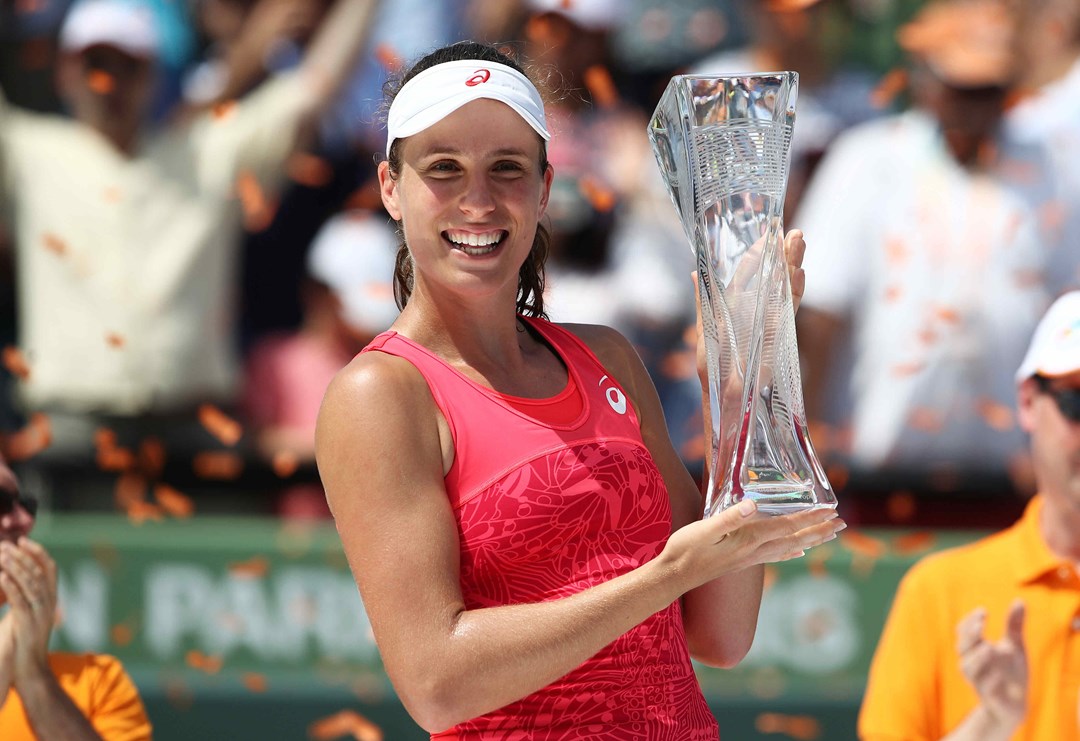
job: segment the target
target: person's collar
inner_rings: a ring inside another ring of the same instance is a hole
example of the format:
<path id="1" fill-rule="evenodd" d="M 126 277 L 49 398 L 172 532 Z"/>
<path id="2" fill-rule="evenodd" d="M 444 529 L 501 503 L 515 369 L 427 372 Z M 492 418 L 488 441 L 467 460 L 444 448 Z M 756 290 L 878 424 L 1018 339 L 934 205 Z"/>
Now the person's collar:
<path id="1" fill-rule="evenodd" d="M 1042 495 L 1036 495 L 1029 502 L 1021 518 L 1012 529 L 1020 547 L 1018 556 L 1013 565 L 1017 581 L 1024 583 L 1034 583 L 1050 573 L 1059 573 L 1061 569 L 1066 568 L 1072 571 L 1073 567 L 1070 563 L 1054 554 L 1050 549 L 1041 531 L 1040 518 L 1044 503 Z"/>

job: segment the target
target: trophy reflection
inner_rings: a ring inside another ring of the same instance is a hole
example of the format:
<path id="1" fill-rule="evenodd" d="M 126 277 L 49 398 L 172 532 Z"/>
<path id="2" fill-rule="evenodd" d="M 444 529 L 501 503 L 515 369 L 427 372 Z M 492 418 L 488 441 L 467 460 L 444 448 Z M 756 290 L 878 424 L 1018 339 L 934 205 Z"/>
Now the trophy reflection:
<path id="1" fill-rule="evenodd" d="M 676 76 L 670 81 L 649 125 L 649 137 L 661 171 L 696 256 L 699 297 L 708 363 L 712 437 L 705 512 L 708 517 L 749 497 L 763 513 L 780 514 L 816 507 L 836 507 L 836 498 L 815 453 L 807 431 L 790 283 L 783 248 L 783 211 L 798 85 L 797 73 L 783 72 L 736 76 Z"/>

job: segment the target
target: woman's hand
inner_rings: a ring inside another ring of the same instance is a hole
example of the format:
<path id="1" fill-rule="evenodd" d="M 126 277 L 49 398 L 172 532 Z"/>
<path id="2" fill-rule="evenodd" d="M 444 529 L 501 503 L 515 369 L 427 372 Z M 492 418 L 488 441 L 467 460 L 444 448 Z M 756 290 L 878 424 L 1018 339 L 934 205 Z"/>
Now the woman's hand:
<path id="1" fill-rule="evenodd" d="M 691 523 L 673 533 L 660 557 L 672 563 L 680 577 L 686 579 L 684 592 L 725 575 L 756 565 L 783 561 L 802 556 L 808 549 L 834 539 L 846 526 L 833 509 L 819 508 L 781 516 L 771 516 L 760 513 L 752 500 L 745 500 L 739 504 L 703 520 Z"/>
<path id="2" fill-rule="evenodd" d="M 797 312 L 805 289 L 805 273 L 802 266 L 806 245 L 803 232 L 797 229 L 793 229 L 787 233 L 784 242 L 784 253 L 788 268 L 788 272 L 791 289 L 794 311 Z"/>

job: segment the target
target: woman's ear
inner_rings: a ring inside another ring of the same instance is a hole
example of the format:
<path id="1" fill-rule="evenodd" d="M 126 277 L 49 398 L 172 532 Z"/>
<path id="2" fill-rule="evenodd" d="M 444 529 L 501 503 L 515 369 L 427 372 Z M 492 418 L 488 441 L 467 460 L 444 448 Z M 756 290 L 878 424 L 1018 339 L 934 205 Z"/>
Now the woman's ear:
<path id="1" fill-rule="evenodd" d="M 382 202 L 389 215 L 396 221 L 401 222 L 401 212 L 398 199 L 398 181 L 391 174 L 388 161 L 383 160 L 378 167 L 378 177 Z"/>

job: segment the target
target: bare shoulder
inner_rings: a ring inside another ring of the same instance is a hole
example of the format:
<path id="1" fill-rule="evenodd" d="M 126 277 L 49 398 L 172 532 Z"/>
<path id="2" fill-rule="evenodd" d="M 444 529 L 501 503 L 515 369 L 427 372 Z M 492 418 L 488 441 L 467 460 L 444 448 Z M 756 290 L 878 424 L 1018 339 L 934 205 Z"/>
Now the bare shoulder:
<path id="1" fill-rule="evenodd" d="M 319 423 L 315 433 L 317 443 L 322 429 L 343 425 L 362 429 L 368 425 L 375 425 L 383 429 L 396 422 L 407 421 L 411 414 L 422 413 L 424 409 L 433 410 L 434 404 L 427 385 L 416 366 L 397 356 L 382 352 L 366 352 L 359 355 L 339 371 L 327 388 L 319 412 Z"/>
<path id="2" fill-rule="evenodd" d="M 315 434 L 316 460 L 321 478 L 332 506 L 345 495 L 351 498 L 359 491 L 368 492 L 367 496 L 385 496 L 406 483 L 417 484 L 419 479 L 441 481 L 443 465 L 437 407 L 421 373 L 407 360 L 381 352 L 370 352 L 359 355 L 336 375 L 328 387 L 320 409 Z M 408 451 L 409 471 L 405 476 L 399 466 L 403 451 Z"/>

